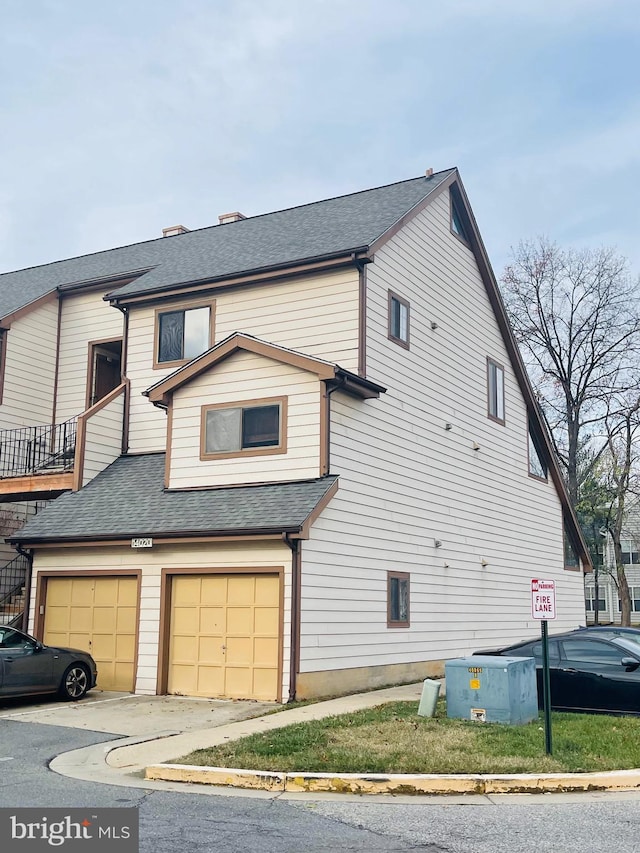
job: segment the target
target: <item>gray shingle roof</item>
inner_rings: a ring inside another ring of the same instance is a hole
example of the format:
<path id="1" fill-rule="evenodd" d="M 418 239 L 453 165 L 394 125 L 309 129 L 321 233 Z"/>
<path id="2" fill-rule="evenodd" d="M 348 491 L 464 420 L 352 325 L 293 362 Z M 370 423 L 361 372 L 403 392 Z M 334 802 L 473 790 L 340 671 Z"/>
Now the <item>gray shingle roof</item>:
<path id="1" fill-rule="evenodd" d="M 337 479 L 333 476 L 305 481 L 204 490 L 164 491 L 163 484 L 165 454 L 156 453 L 120 457 L 80 491 L 67 493 L 56 500 L 18 532 L 12 541 L 35 543 L 46 541 L 128 538 L 133 537 L 238 533 L 297 531 Z"/>
<path id="2" fill-rule="evenodd" d="M 148 270 L 145 274 L 116 291 L 118 297 L 160 290 L 199 280 L 208 280 L 246 273 L 265 267 L 277 267 L 316 258 L 367 248 L 455 171 L 450 169 L 428 177 L 420 177 L 339 197 L 190 232 L 182 235 L 145 242 L 0 275 L 0 317 L 5 316 L 53 289 Z"/>

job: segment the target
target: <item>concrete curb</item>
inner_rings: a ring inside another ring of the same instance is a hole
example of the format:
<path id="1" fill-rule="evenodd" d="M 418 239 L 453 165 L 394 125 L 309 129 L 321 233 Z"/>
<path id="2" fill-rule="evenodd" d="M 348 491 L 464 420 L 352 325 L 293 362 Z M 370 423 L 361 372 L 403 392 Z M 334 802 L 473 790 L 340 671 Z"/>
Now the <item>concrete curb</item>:
<path id="1" fill-rule="evenodd" d="M 172 764 L 156 764 L 145 768 L 145 779 L 265 790 L 275 792 L 383 794 L 486 794 L 615 791 L 640 789 L 640 769 L 596 773 L 516 774 L 441 775 L 433 774 L 372 774 L 286 773 Z"/>

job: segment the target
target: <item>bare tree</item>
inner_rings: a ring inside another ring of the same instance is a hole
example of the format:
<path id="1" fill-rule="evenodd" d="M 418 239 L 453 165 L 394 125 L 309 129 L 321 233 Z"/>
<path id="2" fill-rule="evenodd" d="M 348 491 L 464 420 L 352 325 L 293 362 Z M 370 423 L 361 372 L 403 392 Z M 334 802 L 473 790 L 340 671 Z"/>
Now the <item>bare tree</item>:
<path id="1" fill-rule="evenodd" d="M 614 578 L 621 604 L 621 625 L 630 626 L 631 602 L 628 581 L 622 557 L 621 537 L 627 521 L 629 508 L 629 499 L 638 495 L 639 481 L 640 446 L 638 440 L 640 436 L 640 397 L 633 395 L 627 395 L 626 399 L 618 402 L 617 406 L 613 407 L 610 402 L 608 411 L 604 421 L 606 440 L 604 451 L 602 455 L 603 491 L 609 495 L 609 504 L 606 523 L 606 528 L 611 537 L 613 549 L 615 568 Z"/>
<path id="2" fill-rule="evenodd" d="M 564 469 L 569 494 L 574 506 L 578 503 L 580 483 L 606 446 L 603 441 L 594 452 L 588 453 L 589 465 L 581 470 L 580 455 L 598 425 L 602 425 L 607 412 L 606 402 L 612 394 L 637 388 L 640 375 L 640 317 L 639 282 L 631 279 L 626 260 L 612 249 L 584 250 L 561 248 L 543 237 L 536 241 L 520 243 L 502 277 L 504 297 L 513 328 L 548 424 L 557 455 Z"/>

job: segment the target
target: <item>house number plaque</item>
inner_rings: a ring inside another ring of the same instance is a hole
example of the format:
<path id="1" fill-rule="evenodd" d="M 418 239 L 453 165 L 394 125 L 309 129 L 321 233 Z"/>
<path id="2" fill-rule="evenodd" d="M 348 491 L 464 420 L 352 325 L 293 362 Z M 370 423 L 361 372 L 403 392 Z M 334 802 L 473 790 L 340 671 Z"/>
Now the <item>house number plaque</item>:
<path id="1" fill-rule="evenodd" d="M 131 548 L 153 548 L 153 538 L 131 538 Z"/>

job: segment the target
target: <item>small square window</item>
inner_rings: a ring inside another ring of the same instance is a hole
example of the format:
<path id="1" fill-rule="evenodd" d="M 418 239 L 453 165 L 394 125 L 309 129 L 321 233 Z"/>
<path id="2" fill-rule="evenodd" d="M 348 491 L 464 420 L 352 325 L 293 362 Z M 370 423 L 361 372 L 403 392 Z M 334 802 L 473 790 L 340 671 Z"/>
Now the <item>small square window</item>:
<path id="1" fill-rule="evenodd" d="M 504 368 L 498 363 L 487 357 L 487 378 L 488 400 L 488 417 L 502 424 L 505 423 L 504 380 Z"/>
<path id="2" fill-rule="evenodd" d="M 409 321 L 410 315 L 409 302 L 389 291 L 388 298 L 388 338 L 408 349 L 409 347 Z"/>
<path id="3" fill-rule="evenodd" d="M 170 364 L 190 360 L 206 351 L 211 346 L 211 305 L 157 312 L 156 347 L 156 361 L 158 365 Z"/>
<path id="4" fill-rule="evenodd" d="M 387 574 L 387 627 L 409 627 L 410 623 L 410 577 L 408 573 L 388 571 Z"/>
<path id="5" fill-rule="evenodd" d="M 209 459 L 224 456 L 252 455 L 267 453 L 286 453 L 286 397 L 269 400 L 250 402 L 241 405 L 203 406 L 202 415 L 201 459 Z"/>

